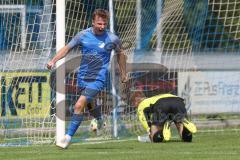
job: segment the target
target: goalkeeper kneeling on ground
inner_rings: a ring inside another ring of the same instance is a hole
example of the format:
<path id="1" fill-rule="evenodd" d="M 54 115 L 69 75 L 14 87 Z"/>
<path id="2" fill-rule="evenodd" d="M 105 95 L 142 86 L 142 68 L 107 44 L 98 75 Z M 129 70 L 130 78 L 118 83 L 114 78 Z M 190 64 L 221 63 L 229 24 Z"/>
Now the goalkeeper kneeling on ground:
<path id="1" fill-rule="evenodd" d="M 156 143 L 164 141 L 169 141 L 171 137 L 171 133 L 170 128 L 171 122 L 174 122 L 177 129 L 179 133 L 181 139 L 185 142 L 192 142 L 192 134 L 197 132 L 197 130 L 195 125 L 187 119 L 187 112 L 185 106 L 184 100 L 181 98 L 172 94 L 162 94 L 147 98 L 145 96 L 142 91 L 137 91 L 131 96 L 131 100 L 137 108 L 137 113 L 140 121 L 143 126 L 147 131 L 149 135 L 150 141 Z"/>

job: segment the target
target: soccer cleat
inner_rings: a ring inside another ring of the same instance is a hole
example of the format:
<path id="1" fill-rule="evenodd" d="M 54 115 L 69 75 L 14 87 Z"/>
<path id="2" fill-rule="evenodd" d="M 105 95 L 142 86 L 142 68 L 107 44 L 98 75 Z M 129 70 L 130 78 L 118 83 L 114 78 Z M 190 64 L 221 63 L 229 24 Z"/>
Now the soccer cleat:
<path id="1" fill-rule="evenodd" d="M 182 140 L 185 142 L 192 142 L 192 133 L 185 127 L 183 127 L 182 136 Z"/>
<path id="2" fill-rule="evenodd" d="M 100 135 L 102 133 L 100 131 L 106 126 L 106 122 L 105 124 L 104 121 L 101 119 L 98 120 L 94 118 L 94 120 L 93 118 L 90 124 L 90 131 L 96 132 L 97 135 Z"/>
<path id="3" fill-rule="evenodd" d="M 163 137 L 165 141 L 169 141 L 171 137 L 170 123 L 167 121 L 164 123 L 163 130 Z"/>
<path id="4" fill-rule="evenodd" d="M 56 147 L 57 146 L 61 148 L 65 149 L 69 146 L 71 139 L 71 137 L 67 135 L 66 134 L 62 140 L 59 141 L 61 142 L 56 143 Z"/>
<path id="5" fill-rule="evenodd" d="M 91 120 L 89 130 L 95 132 L 97 131 L 98 127 L 98 123 L 96 119 L 95 118 Z"/>
<path id="6" fill-rule="evenodd" d="M 184 127 L 188 129 L 190 131 L 188 132 L 195 133 L 197 132 L 197 128 L 196 128 L 195 124 L 194 124 L 186 119 L 184 119 L 183 122 Z"/>

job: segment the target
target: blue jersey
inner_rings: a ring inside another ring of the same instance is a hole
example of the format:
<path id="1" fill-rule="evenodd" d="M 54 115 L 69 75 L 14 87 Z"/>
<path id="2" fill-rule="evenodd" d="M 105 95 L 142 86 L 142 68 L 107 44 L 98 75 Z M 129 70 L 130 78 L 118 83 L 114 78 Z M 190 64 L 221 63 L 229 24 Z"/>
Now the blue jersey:
<path id="1" fill-rule="evenodd" d="M 89 81 L 99 80 L 103 82 L 107 81 L 106 80 L 111 54 L 112 49 L 115 49 L 117 53 L 118 51 L 119 53 L 121 43 L 120 42 L 119 38 L 115 35 L 107 30 L 101 35 L 97 35 L 93 33 L 93 28 L 91 27 L 89 28 L 84 30 L 80 32 L 68 43 L 68 47 L 72 48 L 78 45 L 82 46 L 82 57 L 79 70 L 77 77 L 78 77 L 78 81 Z"/>

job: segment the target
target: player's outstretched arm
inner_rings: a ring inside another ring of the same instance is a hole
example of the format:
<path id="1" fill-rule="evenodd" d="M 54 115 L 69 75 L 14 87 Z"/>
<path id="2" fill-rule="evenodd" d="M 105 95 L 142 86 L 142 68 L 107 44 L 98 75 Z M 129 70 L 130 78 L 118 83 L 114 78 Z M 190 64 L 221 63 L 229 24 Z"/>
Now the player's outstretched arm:
<path id="1" fill-rule="evenodd" d="M 126 66 L 126 56 L 123 52 L 123 50 L 119 50 L 121 51 L 116 55 L 118 55 L 117 58 L 119 66 L 121 78 L 122 83 L 126 83 L 127 81 Z"/>
<path id="2" fill-rule="evenodd" d="M 54 56 L 52 60 L 51 60 L 47 63 L 47 67 L 50 71 L 52 69 L 57 61 L 66 56 L 70 49 L 70 47 L 66 45 L 67 46 L 65 46 L 59 50 L 55 56 Z"/>

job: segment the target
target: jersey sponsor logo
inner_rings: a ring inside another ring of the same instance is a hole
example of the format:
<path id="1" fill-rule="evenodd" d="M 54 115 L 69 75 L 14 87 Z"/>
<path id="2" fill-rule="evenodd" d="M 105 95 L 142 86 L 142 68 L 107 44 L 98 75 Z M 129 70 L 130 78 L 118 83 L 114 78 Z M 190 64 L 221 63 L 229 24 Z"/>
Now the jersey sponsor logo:
<path id="1" fill-rule="evenodd" d="M 49 81 L 49 73 L 45 72 L 20 72 L 22 73 L 16 72 L 10 73 L 0 73 L 1 85 L 0 99 L 1 107 L 0 106 L 1 113 L 1 117 L 19 117 L 23 118 L 28 117 L 35 118 L 39 117 L 43 118 L 47 115 L 50 115 L 50 103 L 51 95 Z"/>

